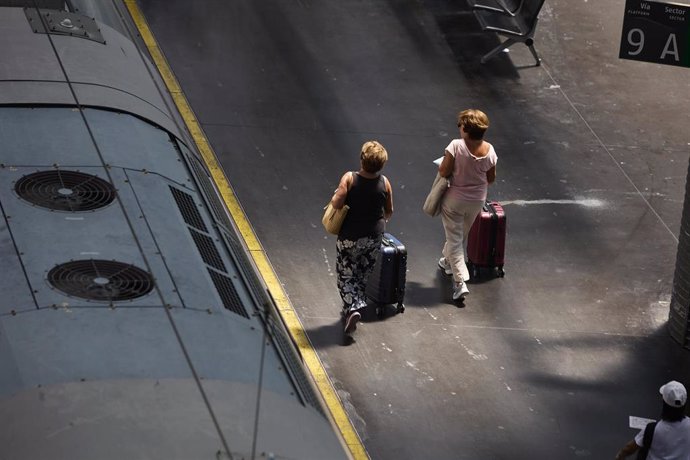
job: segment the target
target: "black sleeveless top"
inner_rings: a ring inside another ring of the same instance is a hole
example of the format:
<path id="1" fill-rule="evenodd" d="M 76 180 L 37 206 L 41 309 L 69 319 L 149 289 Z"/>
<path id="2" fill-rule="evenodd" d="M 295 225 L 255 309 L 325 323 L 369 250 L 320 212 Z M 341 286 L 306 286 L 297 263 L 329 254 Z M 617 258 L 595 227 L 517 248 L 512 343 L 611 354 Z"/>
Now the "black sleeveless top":
<path id="1" fill-rule="evenodd" d="M 363 237 L 373 237 L 383 233 L 385 229 L 384 209 L 387 197 L 385 182 L 382 175 L 372 179 L 368 179 L 359 175 L 358 173 L 353 173 L 353 182 L 348 192 L 345 204 L 350 207 L 337 238 L 339 239 L 356 240 Z"/>

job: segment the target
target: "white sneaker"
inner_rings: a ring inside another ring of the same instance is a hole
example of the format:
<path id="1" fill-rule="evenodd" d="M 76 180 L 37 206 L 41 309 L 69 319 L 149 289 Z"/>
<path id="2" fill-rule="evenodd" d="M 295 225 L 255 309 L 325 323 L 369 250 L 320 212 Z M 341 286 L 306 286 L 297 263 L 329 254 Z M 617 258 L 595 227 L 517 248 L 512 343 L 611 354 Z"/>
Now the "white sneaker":
<path id="1" fill-rule="evenodd" d="M 438 266 L 443 270 L 446 275 L 452 275 L 452 270 L 449 263 L 448 262 L 445 257 L 441 257 L 438 262 Z"/>
<path id="2" fill-rule="evenodd" d="M 454 288 L 452 296 L 453 300 L 464 300 L 464 299 L 468 293 L 469 295 L 469 290 L 465 282 L 462 282 L 458 283 L 454 283 Z"/>

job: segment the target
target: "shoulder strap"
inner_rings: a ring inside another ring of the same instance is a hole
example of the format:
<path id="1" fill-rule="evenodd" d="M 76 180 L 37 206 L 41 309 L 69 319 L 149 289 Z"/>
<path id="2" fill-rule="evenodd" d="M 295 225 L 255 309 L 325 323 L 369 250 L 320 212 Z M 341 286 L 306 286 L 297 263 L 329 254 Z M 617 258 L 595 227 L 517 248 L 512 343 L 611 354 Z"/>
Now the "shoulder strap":
<path id="1" fill-rule="evenodd" d="M 653 438 L 655 429 L 657 422 L 651 422 L 646 426 L 645 431 L 643 437 L 643 444 L 648 448 L 650 448 L 652 443 Z"/>
<path id="2" fill-rule="evenodd" d="M 637 456 L 637 460 L 646 460 L 652 443 L 655 429 L 657 422 L 650 422 L 645 428 L 643 436 L 643 444 L 639 450 Z"/>

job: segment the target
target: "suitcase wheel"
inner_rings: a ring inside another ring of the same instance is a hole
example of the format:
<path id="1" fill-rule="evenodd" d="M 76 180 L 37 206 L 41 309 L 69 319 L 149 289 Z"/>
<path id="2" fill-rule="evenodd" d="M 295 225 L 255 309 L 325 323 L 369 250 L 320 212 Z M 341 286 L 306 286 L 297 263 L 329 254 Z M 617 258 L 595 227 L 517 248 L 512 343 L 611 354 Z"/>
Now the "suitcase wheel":
<path id="1" fill-rule="evenodd" d="M 379 319 L 383 319 L 385 315 L 386 309 L 386 305 L 382 305 L 378 304 L 376 306 L 376 314 Z M 405 308 L 403 303 L 401 302 L 397 304 L 396 309 L 396 313 L 404 313 Z"/>
<path id="2" fill-rule="evenodd" d="M 496 275 L 501 278 L 505 276 L 505 272 L 503 268 L 503 266 L 500 266 L 496 267 Z"/>

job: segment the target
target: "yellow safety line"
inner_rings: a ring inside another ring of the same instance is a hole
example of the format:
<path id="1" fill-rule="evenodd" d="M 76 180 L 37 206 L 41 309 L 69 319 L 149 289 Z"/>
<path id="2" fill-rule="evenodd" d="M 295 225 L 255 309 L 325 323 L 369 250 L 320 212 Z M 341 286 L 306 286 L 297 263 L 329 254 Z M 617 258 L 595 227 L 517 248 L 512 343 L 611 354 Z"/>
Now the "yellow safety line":
<path id="1" fill-rule="evenodd" d="M 135 0 L 124 0 L 127 7 L 169 91 L 191 134 L 232 217 L 249 249 L 255 263 L 276 304 L 277 308 L 329 410 L 331 415 L 352 455 L 355 460 L 367 460 L 369 457 L 346 412 L 317 354 L 313 348 L 299 319 L 273 269 L 222 169 L 219 164 L 216 156 L 164 56 Z"/>

